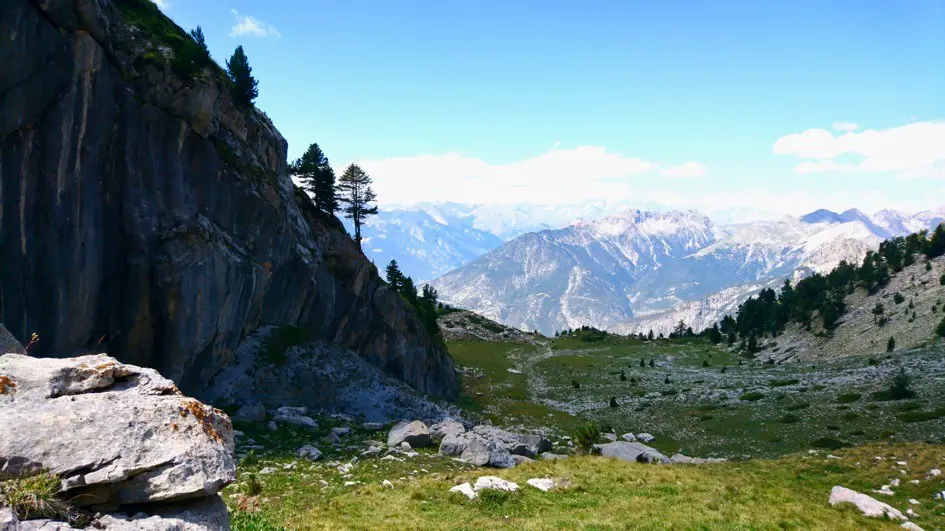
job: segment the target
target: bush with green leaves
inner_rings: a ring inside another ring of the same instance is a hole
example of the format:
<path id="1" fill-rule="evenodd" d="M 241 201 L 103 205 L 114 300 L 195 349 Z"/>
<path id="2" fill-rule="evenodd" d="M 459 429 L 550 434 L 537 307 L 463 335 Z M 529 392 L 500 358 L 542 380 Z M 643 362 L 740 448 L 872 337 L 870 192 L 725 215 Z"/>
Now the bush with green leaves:
<path id="1" fill-rule="evenodd" d="M 897 292 L 894 296 L 894 301 L 896 305 L 900 304 L 906 300 L 902 294 Z"/>
<path id="2" fill-rule="evenodd" d="M 589 422 L 583 426 L 579 427 L 574 434 L 573 439 L 579 450 L 589 454 L 593 447 L 599 440 L 601 436 L 601 431 L 595 422 Z"/>

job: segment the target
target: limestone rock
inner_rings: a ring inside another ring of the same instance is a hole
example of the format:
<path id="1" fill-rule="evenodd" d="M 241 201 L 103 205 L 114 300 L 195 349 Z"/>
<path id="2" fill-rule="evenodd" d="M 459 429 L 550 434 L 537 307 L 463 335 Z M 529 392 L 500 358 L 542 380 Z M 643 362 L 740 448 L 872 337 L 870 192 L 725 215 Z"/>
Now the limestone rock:
<path id="1" fill-rule="evenodd" d="M 0 322 L 0 355 L 9 353 L 26 354 L 26 350 L 6 328 Z"/>
<path id="2" fill-rule="evenodd" d="M 567 454 L 557 454 L 550 452 L 544 452 L 538 457 L 542 460 L 548 460 L 565 459 L 569 458 Z"/>
<path id="3" fill-rule="evenodd" d="M 415 421 L 410 422 L 404 421 L 398 423 L 389 431 L 387 442 L 388 446 L 396 446 L 406 441 L 412 448 L 419 448 L 431 445 L 431 439 L 429 430 L 426 424 L 420 421 Z"/>
<path id="4" fill-rule="evenodd" d="M 829 500 L 829 504 L 834 505 L 849 503 L 855 505 L 865 516 L 877 518 L 887 518 L 901 520 L 907 520 L 904 514 L 897 509 L 885 503 L 879 501 L 869 496 L 841 486 L 834 486 L 831 490 Z"/>
<path id="5" fill-rule="evenodd" d="M 518 488 L 517 484 L 495 476 L 483 476 L 478 478 L 473 486 L 473 489 L 478 492 L 479 491 L 488 489 L 497 490 L 508 492 L 515 492 Z"/>
<path id="6" fill-rule="evenodd" d="M 643 443 L 649 443 L 656 439 L 655 438 L 654 436 L 648 433 L 640 433 L 636 435 L 636 439 Z"/>
<path id="7" fill-rule="evenodd" d="M 307 415 L 307 408 L 303 407 L 294 407 L 284 406 L 279 408 L 273 416 L 272 420 L 277 423 L 289 425 L 309 431 L 316 432 L 318 428 L 316 421 Z"/>
<path id="8" fill-rule="evenodd" d="M 453 487 L 449 489 L 449 492 L 456 492 L 461 494 L 465 496 L 469 499 L 473 499 L 477 497 L 477 494 L 470 483 L 467 482 Z"/>
<path id="9" fill-rule="evenodd" d="M 314 461 L 321 459 L 323 453 L 315 447 L 311 445 L 304 445 L 298 449 L 297 454 L 300 458 L 305 458 Z"/>
<path id="10" fill-rule="evenodd" d="M 241 407 L 232 417 L 234 421 L 256 423 L 265 421 L 266 417 L 266 408 L 261 404 L 248 404 Z"/>
<path id="11" fill-rule="evenodd" d="M 435 441 L 440 441 L 448 436 L 458 435 L 463 433 L 466 431 L 464 425 L 453 419 L 446 419 L 439 422 L 430 427 L 430 437 Z"/>
<path id="12" fill-rule="evenodd" d="M 626 461 L 646 463 L 670 463 L 668 458 L 655 449 L 640 443 L 632 443 L 624 441 L 595 445 L 595 448 L 599 450 L 604 457 L 614 457 Z"/>
<path id="13" fill-rule="evenodd" d="M 556 483 L 552 479 L 548 478 L 535 478 L 527 480 L 527 484 L 535 488 L 544 492 L 548 492 L 556 487 Z"/>
<path id="14" fill-rule="evenodd" d="M 173 383 L 153 370 L 122 364 L 105 355 L 91 355 L 65 359 L 34 358 L 16 354 L 0 355 L 0 375 L 11 384 L 0 398 L 0 474 L 21 474 L 45 469 L 62 477 L 62 490 L 79 505 L 153 503 L 212 495 L 235 480 L 234 441 L 230 420 L 224 413 L 181 394 Z"/>

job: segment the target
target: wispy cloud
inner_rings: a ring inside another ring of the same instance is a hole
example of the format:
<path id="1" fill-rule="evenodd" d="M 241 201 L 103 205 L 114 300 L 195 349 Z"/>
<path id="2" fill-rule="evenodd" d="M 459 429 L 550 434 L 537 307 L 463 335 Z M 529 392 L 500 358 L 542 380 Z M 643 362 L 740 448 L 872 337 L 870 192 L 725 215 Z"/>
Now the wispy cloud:
<path id="1" fill-rule="evenodd" d="M 917 122 L 893 128 L 836 134 L 825 129 L 811 129 L 779 138 L 773 146 L 773 153 L 781 155 L 793 155 L 804 160 L 796 166 L 795 171 L 804 174 L 828 172 L 863 173 L 888 173 L 901 178 L 934 178 L 945 179 L 945 122 Z"/>
<path id="2" fill-rule="evenodd" d="M 858 128 L 858 124 L 850 122 L 837 122 L 832 125 L 834 130 L 842 132 L 850 132 L 854 131 Z"/>
<path id="3" fill-rule="evenodd" d="M 357 161 L 373 177 L 378 194 L 387 202 L 409 205 L 424 201 L 454 201 L 480 203 L 509 203 L 562 204 L 591 199 L 632 197 L 631 185 L 635 177 L 659 172 L 661 164 L 638 157 L 623 155 L 599 146 L 581 146 L 561 150 L 557 145 L 547 152 L 505 164 L 494 164 L 457 153 Z M 706 165 L 696 162 L 688 162 L 679 166 L 665 168 L 663 174 L 665 178 L 697 177 L 705 174 Z"/>
<path id="4" fill-rule="evenodd" d="M 274 26 L 266 24 L 252 16 L 248 15 L 241 15 L 236 9 L 231 9 L 231 12 L 236 19 L 236 23 L 231 30 L 230 36 L 233 37 L 245 36 L 263 38 L 281 38 L 281 34 Z"/>
<path id="5" fill-rule="evenodd" d="M 692 161 L 679 165 L 666 168 L 661 171 L 660 174 L 665 177 L 671 179 L 685 179 L 702 177 L 706 175 L 708 171 L 708 167 L 702 163 Z"/>

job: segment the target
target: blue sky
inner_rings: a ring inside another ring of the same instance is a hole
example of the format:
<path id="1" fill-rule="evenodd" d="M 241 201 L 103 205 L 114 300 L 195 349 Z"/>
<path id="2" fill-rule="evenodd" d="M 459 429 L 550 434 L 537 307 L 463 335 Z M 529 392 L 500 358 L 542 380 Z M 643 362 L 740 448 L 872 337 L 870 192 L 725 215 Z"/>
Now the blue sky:
<path id="1" fill-rule="evenodd" d="M 812 207 L 877 209 L 886 206 L 914 210 L 945 205 L 945 152 L 945 0 L 748 2 L 526 1 L 331 1 L 163 0 L 164 11 L 186 30 L 201 24 L 213 55 L 221 64 L 237 44 L 243 44 L 261 85 L 257 106 L 269 114 L 289 142 L 289 157 L 298 156 L 310 142 L 319 142 L 337 169 L 358 160 L 373 176 L 383 204 L 431 200 L 562 203 L 598 198 L 703 209 L 754 208 L 762 211 L 801 213 Z"/>

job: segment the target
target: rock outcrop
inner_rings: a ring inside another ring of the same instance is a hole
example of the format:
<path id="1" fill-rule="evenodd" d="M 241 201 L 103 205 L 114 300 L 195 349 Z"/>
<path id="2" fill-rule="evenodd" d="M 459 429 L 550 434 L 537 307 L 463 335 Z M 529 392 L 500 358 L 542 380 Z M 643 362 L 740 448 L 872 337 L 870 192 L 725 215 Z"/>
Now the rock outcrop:
<path id="1" fill-rule="evenodd" d="M 148 0 L 3 0 L 0 7 L 0 189 L 0 320 L 21 340 L 38 331 L 43 338 L 30 352 L 42 356 L 106 350 L 123 362 L 155 368 L 193 395 L 231 361 L 238 342 L 263 323 L 301 326 L 317 339 L 340 344 L 420 391 L 447 398 L 457 396 L 457 375 L 442 343 L 426 332 L 401 297 L 386 286 L 335 217 L 319 213 L 286 174 L 286 142 L 263 112 L 235 105 L 220 67 L 193 68 L 187 57 L 195 43 Z"/>
<path id="2" fill-rule="evenodd" d="M 0 391 L 0 477 L 17 477 L 43 472 L 52 473 L 60 479 L 61 496 L 74 505 L 96 512 L 113 512 L 105 529 L 171 529 L 165 518 L 191 522 L 197 527 L 176 527 L 182 529 L 219 529 L 228 522 L 226 509 L 216 493 L 235 480 L 234 435 L 229 418 L 222 412 L 181 394 L 172 381 L 161 376 L 155 370 L 126 365 L 106 355 L 90 355 L 64 359 L 37 358 L 16 354 L 0 355 L 0 380 L 6 383 Z"/>
<path id="3" fill-rule="evenodd" d="M 513 456 L 521 456 L 533 459 L 542 453 L 551 449 L 550 440 L 537 435 L 514 434 L 492 426 L 480 425 L 468 431 L 459 431 L 462 425 L 455 426 L 443 437 L 439 450 L 442 455 L 459 457 L 459 459 L 477 466 L 489 466 L 499 468 L 510 468 L 517 465 Z"/>
<path id="4" fill-rule="evenodd" d="M 650 463 L 670 463 L 669 459 L 657 450 L 643 444 L 634 442 L 619 441 L 600 444 L 594 446 L 600 453 L 603 457 L 614 457 L 621 460 L 633 462 Z"/>

